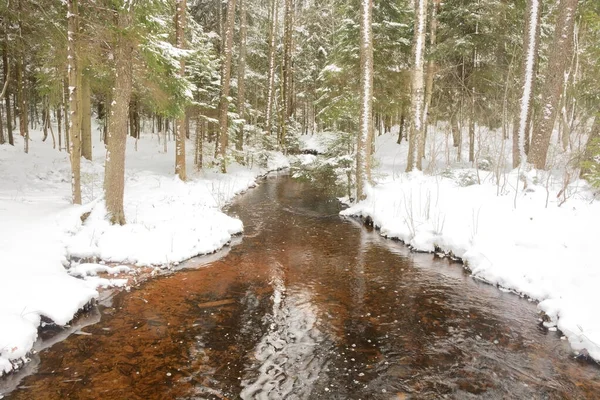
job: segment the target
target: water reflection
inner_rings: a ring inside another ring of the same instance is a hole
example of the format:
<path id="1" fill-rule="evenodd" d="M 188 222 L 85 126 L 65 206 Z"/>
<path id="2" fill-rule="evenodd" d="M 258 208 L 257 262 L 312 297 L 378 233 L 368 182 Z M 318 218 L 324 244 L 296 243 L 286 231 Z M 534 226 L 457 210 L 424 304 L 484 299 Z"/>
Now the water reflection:
<path id="1" fill-rule="evenodd" d="M 242 242 L 229 250 L 229 254 L 198 269 L 187 269 L 147 283 L 129 293 L 120 294 L 100 308 L 101 322 L 84 328 L 89 335 L 75 335 L 41 352 L 36 374 L 21 381 L 9 399 L 281 399 L 500 398 L 593 398 L 600 388 L 600 372 L 596 366 L 572 360 L 567 343 L 535 324 L 537 313 L 532 303 L 470 279 L 458 265 L 423 254 L 410 253 L 403 245 L 382 238 L 351 220 L 339 219 L 337 202 L 320 191 L 287 178 L 269 179 L 241 198 L 230 210 L 244 219 L 245 233 Z"/>

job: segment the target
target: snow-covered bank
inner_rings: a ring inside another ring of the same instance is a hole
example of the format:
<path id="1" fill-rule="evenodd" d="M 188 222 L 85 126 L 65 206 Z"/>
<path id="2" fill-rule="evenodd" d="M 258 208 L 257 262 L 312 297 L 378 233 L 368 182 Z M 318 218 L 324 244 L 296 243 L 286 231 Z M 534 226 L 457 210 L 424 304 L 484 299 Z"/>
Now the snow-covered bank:
<path id="1" fill-rule="evenodd" d="M 93 259 L 135 265 L 171 265 L 196 255 L 214 252 L 229 242 L 234 234 L 240 233 L 243 228 L 241 221 L 223 214 L 220 209 L 237 194 L 255 185 L 255 179 L 268 171 L 288 167 L 287 159 L 279 153 L 270 154 L 268 168 L 231 165 L 229 174 L 224 175 L 207 169 L 196 174 L 191 173 L 193 166 L 189 164 L 189 182 L 181 182 L 173 175 L 174 165 L 173 143 L 169 143 L 169 151 L 165 155 L 155 138 L 147 137 L 138 141 L 136 152 L 133 138 L 128 144 L 126 167 L 125 206 L 127 226 L 110 226 L 107 222 L 102 193 L 104 148 L 96 137 L 93 162 L 82 160 L 82 180 L 83 206 L 70 205 L 70 169 L 67 154 L 53 149 L 50 142 L 41 142 L 40 132 L 32 132 L 29 154 L 23 154 L 21 142 L 14 146 L 0 146 L 0 286 L 0 375 L 10 371 L 26 357 L 37 337 L 37 329 L 44 317 L 60 325 L 66 325 L 80 309 L 98 296 L 97 286 L 125 284 L 124 280 L 100 278 L 92 275 L 98 272 L 127 272 L 125 267 L 110 270 L 96 265 L 80 266 L 70 264 L 69 259 Z M 83 223 L 81 216 L 88 211 L 90 216 Z"/>
<path id="2" fill-rule="evenodd" d="M 597 260 L 596 249 L 600 235 L 600 206 L 584 181 L 574 181 L 568 186 L 568 199 L 557 195 L 563 188 L 560 179 L 554 180 L 533 176 L 527 190 L 523 190 L 517 171 L 504 174 L 499 185 L 495 181 L 493 172 L 479 171 L 479 179 L 474 169 L 459 168 L 428 176 L 420 173 L 404 174 L 407 144 L 395 145 L 395 135 L 384 135 L 377 139 L 377 156 L 381 165 L 377 171 L 378 185 L 369 189 L 367 199 L 343 211 L 344 215 L 370 217 L 384 236 L 400 239 L 417 250 L 430 252 L 437 251 L 451 254 L 462 259 L 475 277 L 539 301 L 538 307 L 553 320 L 544 324 L 551 330 L 558 328 L 565 335 L 576 352 L 587 352 L 595 360 L 600 360 L 600 320 L 597 307 L 600 303 L 600 265 Z"/>

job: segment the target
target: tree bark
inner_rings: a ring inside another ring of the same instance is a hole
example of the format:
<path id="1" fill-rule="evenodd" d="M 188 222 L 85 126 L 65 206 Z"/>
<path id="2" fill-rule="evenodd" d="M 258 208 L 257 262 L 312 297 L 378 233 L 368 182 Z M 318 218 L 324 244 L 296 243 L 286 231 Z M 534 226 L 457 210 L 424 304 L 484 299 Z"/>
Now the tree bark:
<path id="1" fill-rule="evenodd" d="M 44 143 L 48 136 L 48 123 L 47 123 L 49 119 L 49 111 L 47 95 L 42 96 L 42 129 L 43 135 L 42 140 Z"/>
<path id="2" fill-rule="evenodd" d="M 23 37 L 22 16 L 23 12 L 22 7 L 22 0 L 17 0 L 18 14 L 18 41 L 19 45 L 16 74 L 17 76 L 17 101 L 19 109 L 19 121 L 20 133 L 24 140 L 24 152 L 28 154 L 29 146 L 28 110 L 27 99 L 25 92 L 26 87 L 25 72 L 25 43 Z"/>
<path id="3" fill-rule="evenodd" d="M 425 145 L 427 136 L 429 115 L 433 94 L 433 89 L 436 67 L 434 59 L 430 57 L 427 67 L 427 74 L 425 86 L 425 99 L 423 115 L 423 137 L 422 144 L 419 148 L 419 159 L 423 159 L 425 156 Z M 441 0 L 433 0 L 430 25 L 430 45 L 432 49 L 436 44 L 437 28 L 438 24 L 437 15 Z"/>
<path id="4" fill-rule="evenodd" d="M 184 128 L 185 124 L 185 112 L 175 121 L 174 127 L 175 131 L 176 149 L 175 172 L 182 181 L 186 181 L 186 152 L 185 148 L 186 132 Z M 185 46 L 185 41 L 184 34 L 186 23 L 185 18 L 186 16 L 187 4 L 186 0 L 176 0 L 176 47 L 183 49 Z M 180 68 L 179 75 L 182 79 L 185 75 L 185 61 L 182 57 L 180 61 Z"/>
<path id="5" fill-rule="evenodd" d="M 272 130 L 272 114 L 275 92 L 275 69 L 276 47 L 276 38 L 278 14 L 278 0 L 271 0 L 271 24 L 269 38 L 269 62 L 268 79 L 267 102 L 267 106 L 265 116 L 265 126 L 267 135 L 270 135 Z"/>
<path id="6" fill-rule="evenodd" d="M 10 85 L 8 85 L 4 94 L 6 109 L 6 115 L 7 135 L 8 143 L 14 146 L 13 127 L 13 123 L 10 96 L 11 96 Z M 5 23 L 5 32 L 2 57 L 3 61 L 3 77 L 5 82 L 8 82 L 10 79 L 10 69 L 8 57 L 8 31 L 9 25 L 8 18 L 6 18 Z"/>
<path id="7" fill-rule="evenodd" d="M 549 58 L 545 81 L 541 91 L 544 104 L 534 126 L 530 151 L 528 155 L 530 162 L 538 169 L 545 169 L 548 150 L 560 102 L 561 95 L 563 91 L 565 82 L 565 72 L 570 62 L 573 50 L 573 42 L 574 26 L 578 3 L 578 0 L 561 0 L 558 6 L 559 13 Z"/>
<path id="8" fill-rule="evenodd" d="M 425 46 L 426 20 L 427 0 L 415 0 L 415 33 L 413 51 L 413 64 L 411 82 L 411 119 L 409 139 L 409 147 L 407 165 L 407 173 L 416 169 L 422 170 L 422 160 L 418 155 L 418 150 L 423 144 L 423 120 L 424 98 L 424 56 Z"/>
<path id="9" fill-rule="evenodd" d="M 68 0 L 68 31 L 67 35 L 68 41 L 67 57 L 68 65 L 68 74 L 69 106 L 71 115 L 68 133 L 70 140 L 71 179 L 72 189 L 72 198 L 74 204 L 81 204 L 82 200 L 81 195 L 81 180 L 80 171 L 81 149 L 81 74 L 81 65 L 77 33 L 79 29 L 78 0 Z"/>
<path id="10" fill-rule="evenodd" d="M 469 121 L 469 162 L 474 162 L 475 160 L 475 103 L 476 105 L 475 96 L 475 89 L 473 86 L 471 93 L 471 103 Z"/>
<path id="11" fill-rule="evenodd" d="M 400 116 L 399 127 L 399 131 L 398 135 L 397 144 L 401 144 L 402 139 L 404 135 L 405 129 L 405 115 L 404 111 L 402 111 Z"/>
<path id="12" fill-rule="evenodd" d="M 373 0 L 362 0 L 360 17 L 361 19 L 360 30 L 361 34 L 360 45 L 360 61 L 361 69 L 360 86 L 361 84 L 359 127 L 360 130 L 358 136 L 356 162 L 356 201 L 363 200 L 366 196 L 365 190 L 367 182 L 371 182 L 371 162 L 372 154 L 373 122 L 372 97 L 373 97 L 373 52 L 372 19 Z"/>
<path id="13" fill-rule="evenodd" d="M 66 151 L 70 154 L 70 147 L 69 128 L 70 124 L 69 109 L 69 87 L 68 78 L 63 79 L 63 95 L 62 104 L 64 107 L 64 114 L 63 112 L 64 120 L 64 129 L 65 143 L 64 147 Z"/>
<path id="14" fill-rule="evenodd" d="M 589 167 L 585 165 L 586 161 L 588 163 L 593 161 L 595 154 L 595 149 L 600 143 L 600 112 L 598 112 L 595 118 L 587 141 L 582 160 L 582 166 L 580 170 L 580 178 L 584 179 L 591 172 Z"/>
<path id="15" fill-rule="evenodd" d="M 535 66 L 537 62 L 537 54 L 539 42 L 540 0 L 528 0 L 528 13 L 526 19 L 526 27 L 524 33 L 524 42 L 523 47 L 525 54 L 522 69 L 522 91 L 517 122 L 514 127 L 513 138 L 513 168 L 526 164 L 525 140 L 530 124 L 532 111 L 531 111 L 533 100 L 534 80 Z"/>
<path id="16" fill-rule="evenodd" d="M 195 155 L 195 161 L 196 169 L 199 171 L 203 168 L 203 151 L 204 129 L 204 125 L 205 121 L 201 117 L 200 112 L 198 112 L 196 116 L 196 130 L 195 134 L 196 136 L 195 140 L 196 144 Z"/>
<path id="17" fill-rule="evenodd" d="M 4 134 L 3 112 L 2 107 L 1 106 L 0 109 L 0 145 L 4 144 L 6 140 Z M 1 102 L 1 97 L 0 100 Z"/>
<path id="18" fill-rule="evenodd" d="M 226 28 L 223 59 L 221 71 L 221 94 L 219 104 L 219 126 L 220 130 L 219 137 L 219 155 L 221 166 L 221 172 L 226 173 L 227 169 L 226 154 L 228 143 L 228 112 L 230 87 L 231 67 L 232 52 L 233 32 L 235 20 L 235 6 L 236 0 L 228 0 L 227 14 L 226 19 Z"/>
<path id="19" fill-rule="evenodd" d="M 82 75 L 81 97 L 82 101 L 81 103 L 82 109 L 82 124 L 81 128 L 82 136 L 82 156 L 86 159 L 92 161 L 92 140 L 91 117 L 91 98 L 89 77 L 86 75 Z"/>
<path id="20" fill-rule="evenodd" d="M 107 134 L 108 138 L 105 167 L 104 191 L 107 211 L 111 224 L 126 224 L 125 215 L 123 205 L 124 191 L 125 153 L 127 138 L 127 130 L 129 107 L 132 89 L 132 68 L 131 55 L 133 51 L 133 44 L 129 39 L 118 33 L 112 44 L 115 76 L 115 85 L 112 92 L 112 102 L 109 109 L 110 115 Z M 126 30 L 132 23 L 132 10 L 118 10 L 117 23 L 119 30 Z"/>
<path id="21" fill-rule="evenodd" d="M 247 25 L 246 0 L 239 0 L 240 24 L 240 39 L 238 73 L 238 105 L 237 107 L 240 118 L 244 120 L 241 125 L 237 133 L 236 150 L 243 151 L 244 143 L 245 106 L 245 70 L 246 66 L 247 38 Z"/>
<path id="22" fill-rule="evenodd" d="M 62 151 L 62 111 L 63 107 L 62 104 L 62 100 L 61 102 L 57 107 L 55 111 L 56 113 L 57 122 L 58 138 L 58 146 L 59 152 Z"/>
<path id="23" fill-rule="evenodd" d="M 280 149 L 285 150 L 286 142 L 288 120 L 292 114 L 291 103 L 291 92 L 292 76 L 293 72 L 292 67 L 292 54 L 293 10 L 293 0 L 285 0 L 284 28 L 283 49 L 282 81 L 281 94 L 281 122 L 279 140 L 278 140 Z"/>

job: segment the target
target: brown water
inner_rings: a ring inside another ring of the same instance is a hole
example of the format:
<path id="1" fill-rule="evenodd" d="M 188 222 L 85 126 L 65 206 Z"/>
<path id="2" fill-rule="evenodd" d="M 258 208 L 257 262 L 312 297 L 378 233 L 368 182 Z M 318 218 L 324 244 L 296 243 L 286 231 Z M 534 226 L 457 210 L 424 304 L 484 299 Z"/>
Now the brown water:
<path id="1" fill-rule="evenodd" d="M 354 221 L 338 217 L 339 204 L 319 189 L 282 177 L 272 177 L 242 197 L 229 209 L 246 223 L 244 239 L 220 259 L 196 269 L 188 269 L 146 283 L 128 293 L 122 292 L 82 317 L 75 326 L 55 337 L 46 332 L 47 340 L 56 341 L 74 331 L 78 333 L 40 352 L 25 370 L 0 384 L 19 387 L 6 397 L 10 399 L 358 399 L 516 398 L 529 399 L 596 398 L 600 395 L 600 369 L 594 364 L 574 359 L 561 335 L 539 327 L 535 304 L 475 281 L 463 272 L 462 266 L 424 254 L 412 254 L 402 244 L 381 238 Z M 207 262 L 200 258 L 187 264 L 191 267 Z"/>

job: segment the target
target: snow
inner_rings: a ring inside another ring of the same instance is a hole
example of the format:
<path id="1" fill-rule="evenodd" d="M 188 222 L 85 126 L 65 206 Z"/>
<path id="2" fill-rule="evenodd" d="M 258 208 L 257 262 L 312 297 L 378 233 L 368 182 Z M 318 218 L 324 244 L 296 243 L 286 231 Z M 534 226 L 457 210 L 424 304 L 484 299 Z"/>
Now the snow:
<path id="1" fill-rule="evenodd" d="M 82 159 L 82 206 L 71 205 L 70 168 L 67 153 L 52 149 L 51 141 L 41 142 L 42 132 L 32 131 L 29 155 L 22 152 L 22 137 L 15 135 L 15 146 L 0 145 L 0 289 L 0 375 L 10 372 L 21 360 L 25 361 L 37 337 L 37 329 L 44 318 L 63 326 L 69 323 L 77 312 L 98 296 L 97 288 L 127 285 L 127 279 L 117 278 L 112 275 L 134 273 L 135 266 L 156 266 L 167 267 L 197 255 L 215 252 L 244 229 L 241 221 L 223 214 L 221 210 L 234 196 L 254 186 L 257 177 L 268 171 L 289 167 L 288 159 L 280 153 L 269 152 L 267 169 L 249 168 L 232 163 L 229 174 L 224 175 L 209 169 L 190 174 L 189 182 L 182 182 L 174 174 L 174 144 L 169 142 L 167 155 L 163 150 L 163 143 L 158 143 L 155 136 L 145 135 L 138 142 L 135 151 L 135 139 L 128 138 L 124 210 L 128 224 L 124 226 L 112 226 L 108 223 L 102 197 L 104 148 L 98 137 L 94 138 L 94 162 Z M 189 171 L 193 171 L 191 153 L 187 158 Z M 116 263 L 110 266 L 97 263 L 98 261 Z M 90 214 L 83 223 L 81 216 L 86 213 Z M 193 153 L 194 146 L 190 144 L 187 148 Z"/>
<path id="2" fill-rule="evenodd" d="M 324 154 L 328 152 L 333 142 L 337 141 L 337 135 L 332 132 L 319 132 L 318 134 L 308 135 L 302 135 L 299 137 L 300 145 L 300 149 L 302 152 L 309 153 Z"/>
<path id="3" fill-rule="evenodd" d="M 335 73 L 342 72 L 342 68 L 341 68 L 334 64 L 332 64 L 325 66 L 323 69 L 324 72 L 330 72 Z"/>
<path id="4" fill-rule="evenodd" d="M 538 306 L 552 321 L 545 323 L 547 329 L 556 326 L 568 339 L 575 352 L 585 351 L 595 360 L 600 360 L 600 319 L 596 308 L 600 301 L 600 271 L 596 255 L 597 239 L 600 235 L 600 204 L 596 201 L 586 182 L 574 181 L 569 186 L 567 199 L 556 197 L 562 186 L 562 181 L 539 171 L 530 172 L 528 189 L 524 190 L 517 170 L 502 172 L 499 185 L 495 180 L 495 171 L 478 171 L 464 164 L 452 165 L 455 169 L 427 175 L 420 172 L 405 173 L 407 144 L 397 145 L 395 133 L 378 137 L 376 143 L 376 157 L 380 162 L 378 170 L 374 172 L 379 184 L 369 189 L 367 199 L 343 211 L 342 215 L 370 217 L 384 236 L 400 239 L 417 251 L 440 252 L 462 259 L 475 278 L 539 301 Z M 444 136 L 437 131 L 429 153 L 443 147 Z M 434 169 L 439 172 L 445 166 L 438 162 Z M 505 144 L 506 152 L 510 151 L 510 144 Z"/>

